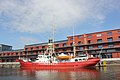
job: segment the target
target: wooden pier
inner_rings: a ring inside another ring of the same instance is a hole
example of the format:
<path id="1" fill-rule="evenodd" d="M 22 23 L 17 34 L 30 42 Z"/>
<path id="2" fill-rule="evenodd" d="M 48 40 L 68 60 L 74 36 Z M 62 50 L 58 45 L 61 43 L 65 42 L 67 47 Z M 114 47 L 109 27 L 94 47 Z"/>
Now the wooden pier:
<path id="1" fill-rule="evenodd" d="M 0 68 L 19 68 L 20 67 L 20 63 L 18 62 L 0 62 Z"/>

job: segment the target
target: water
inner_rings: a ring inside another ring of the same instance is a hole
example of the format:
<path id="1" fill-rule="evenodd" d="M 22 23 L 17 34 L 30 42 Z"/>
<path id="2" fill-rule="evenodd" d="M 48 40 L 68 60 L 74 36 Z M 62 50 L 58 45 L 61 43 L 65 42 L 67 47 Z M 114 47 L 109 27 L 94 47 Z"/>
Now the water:
<path id="1" fill-rule="evenodd" d="M 83 68 L 75 70 L 45 70 L 29 69 L 17 69 L 5 68 L 1 68 L 0 71 L 0 80 L 120 80 L 120 66 L 115 66 L 117 67 L 105 67 L 97 68 L 99 67 L 95 68 L 83 69 Z"/>

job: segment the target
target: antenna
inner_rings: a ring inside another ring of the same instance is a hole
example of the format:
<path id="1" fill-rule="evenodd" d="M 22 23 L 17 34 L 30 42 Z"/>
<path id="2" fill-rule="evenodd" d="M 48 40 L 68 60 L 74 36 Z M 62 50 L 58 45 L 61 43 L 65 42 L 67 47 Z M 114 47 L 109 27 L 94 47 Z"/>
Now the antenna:
<path id="1" fill-rule="evenodd" d="M 75 26 L 73 24 L 73 55 L 75 58 L 76 54 L 75 47 L 75 43 L 74 32 L 74 28 Z"/>
<path id="2" fill-rule="evenodd" d="M 54 44 L 54 39 L 55 27 L 55 15 L 53 15 L 53 19 L 52 28 L 52 53 L 56 54 L 55 53 L 55 49 Z"/>
<path id="3" fill-rule="evenodd" d="M 52 40 L 53 47 L 53 51 L 52 51 L 54 54 L 54 36 L 55 24 L 53 22 L 52 29 L 52 38 L 53 42 Z"/>

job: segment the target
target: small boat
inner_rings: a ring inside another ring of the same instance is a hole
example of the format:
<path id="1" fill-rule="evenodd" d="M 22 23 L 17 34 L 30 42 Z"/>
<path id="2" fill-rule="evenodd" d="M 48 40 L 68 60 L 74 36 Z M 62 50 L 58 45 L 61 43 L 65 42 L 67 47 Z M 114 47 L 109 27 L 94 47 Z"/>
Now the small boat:
<path id="1" fill-rule="evenodd" d="M 59 54 L 57 58 L 60 59 L 64 60 L 72 58 L 72 56 L 64 54 L 65 53 L 61 53 L 60 56 Z"/>

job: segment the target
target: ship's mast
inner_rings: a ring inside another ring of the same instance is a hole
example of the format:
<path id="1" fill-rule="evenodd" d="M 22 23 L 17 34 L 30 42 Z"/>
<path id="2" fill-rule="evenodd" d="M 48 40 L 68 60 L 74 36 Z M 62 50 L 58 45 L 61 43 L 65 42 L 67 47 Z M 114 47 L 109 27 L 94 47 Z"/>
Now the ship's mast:
<path id="1" fill-rule="evenodd" d="M 54 47 L 55 49 L 54 44 L 54 37 L 55 25 L 56 24 L 52 23 L 52 27 L 51 36 L 49 40 L 49 45 L 48 43 L 49 48 L 49 52 L 50 54 L 48 55 L 53 56 L 51 55 L 56 53 L 55 52 Z"/>
<path id="2" fill-rule="evenodd" d="M 73 27 L 73 55 L 75 58 L 76 54 L 75 43 L 74 31 L 74 24 Z"/>
<path id="3" fill-rule="evenodd" d="M 55 54 L 54 50 L 55 52 L 54 47 L 54 29 L 55 31 L 54 27 L 55 29 L 55 24 L 53 24 L 52 27 L 52 38 L 53 42 L 52 43 L 52 49 L 53 47 L 52 52 L 53 53 Z"/>

